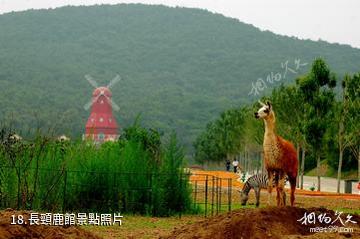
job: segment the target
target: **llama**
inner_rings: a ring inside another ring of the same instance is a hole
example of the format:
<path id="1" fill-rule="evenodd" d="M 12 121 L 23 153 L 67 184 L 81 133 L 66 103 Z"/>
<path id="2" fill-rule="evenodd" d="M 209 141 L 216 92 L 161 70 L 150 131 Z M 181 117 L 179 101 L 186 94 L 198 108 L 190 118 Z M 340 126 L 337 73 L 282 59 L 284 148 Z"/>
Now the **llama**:
<path id="1" fill-rule="evenodd" d="M 267 189 L 267 187 L 269 183 L 267 174 L 256 174 L 248 178 L 243 187 L 242 190 L 239 190 L 240 194 L 241 204 L 243 206 L 245 206 L 248 200 L 248 196 L 251 189 L 254 189 L 256 200 L 256 207 L 258 207 L 260 203 L 260 190 L 263 189 Z M 286 203 L 286 195 L 284 191 L 283 194 L 284 206 Z M 273 181 L 272 185 L 274 188 L 275 184 L 275 181 Z"/>
<path id="2" fill-rule="evenodd" d="M 285 173 L 287 175 L 291 187 L 290 196 L 290 200 L 291 206 L 294 206 L 296 182 L 297 178 L 298 164 L 297 156 L 295 148 L 292 143 L 285 140 L 276 134 L 275 123 L 275 114 L 270 103 L 265 104 L 259 101 L 262 106 L 255 114 L 255 118 L 264 120 L 265 126 L 265 131 L 263 144 L 265 168 L 267 172 L 269 180 L 268 187 L 268 204 L 271 205 L 271 195 L 273 186 L 272 185 L 273 177 L 275 177 L 275 182 L 277 193 L 277 206 L 284 206 L 283 199 Z"/>

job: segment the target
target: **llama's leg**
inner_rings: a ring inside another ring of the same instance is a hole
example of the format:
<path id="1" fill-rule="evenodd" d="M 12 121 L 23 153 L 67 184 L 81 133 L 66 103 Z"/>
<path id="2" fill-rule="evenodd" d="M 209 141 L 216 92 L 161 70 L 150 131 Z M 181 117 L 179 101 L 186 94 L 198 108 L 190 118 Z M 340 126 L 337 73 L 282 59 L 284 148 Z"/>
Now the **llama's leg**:
<path id="1" fill-rule="evenodd" d="M 280 200 L 279 185 L 279 179 L 281 175 L 280 175 L 278 171 L 276 171 L 274 177 L 274 186 L 276 189 L 276 196 L 277 206 L 280 206 L 280 202 L 281 198 Z"/>
<path id="2" fill-rule="evenodd" d="M 289 176 L 289 181 L 291 189 L 290 196 L 290 200 L 291 206 L 294 206 L 295 197 L 294 192 L 295 194 L 296 184 L 296 176 L 292 177 Z"/>
<path id="3" fill-rule="evenodd" d="M 260 187 L 255 187 L 254 189 L 256 200 L 256 207 L 259 207 L 260 193 Z"/>
<path id="4" fill-rule="evenodd" d="M 284 189 L 283 194 L 283 201 L 285 207 L 286 205 L 286 194 Z"/>
<path id="5" fill-rule="evenodd" d="M 273 171 L 268 171 L 268 189 L 267 187 L 268 193 L 268 206 L 272 205 L 271 204 L 271 197 L 273 186 L 273 182 L 274 176 Z"/>
<path id="6" fill-rule="evenodd" d="M 284 201 L 284 194 L 283 196 L 284 190 L 285 180 L 285 176 L 283 172 L 279 172 L 279 181 L 277 187 L 277 196 L 278 202 L 277 200 L 278 206 L 285 206 Z"/>

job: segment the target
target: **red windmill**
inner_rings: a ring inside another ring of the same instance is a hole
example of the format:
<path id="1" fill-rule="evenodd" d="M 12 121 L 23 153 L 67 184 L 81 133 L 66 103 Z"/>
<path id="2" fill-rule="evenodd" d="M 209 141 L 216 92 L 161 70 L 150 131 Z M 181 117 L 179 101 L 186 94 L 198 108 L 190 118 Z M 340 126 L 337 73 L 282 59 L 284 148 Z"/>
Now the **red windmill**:
<path id="1" fill-rule="evenodd" d="M 97 83 L 88 75 L 84 76 L 95 89 L 92 94 L 92 98 L 84 107 L 87 111 L 91 106 L 91 112 L 86 124 L 85 131 L 85 138 L 94 140 L 97 143 L 108 141 L 113 141 L 119 138 L 118 130 L 118 126 L 112 110 L 113 109 L 117 111 L 119 108 L 111 99 L 112 95 L 109 89 L 113 85 L 120 80 L 120 76 L 116 76 L 106 87 L 98 87 Z"/>

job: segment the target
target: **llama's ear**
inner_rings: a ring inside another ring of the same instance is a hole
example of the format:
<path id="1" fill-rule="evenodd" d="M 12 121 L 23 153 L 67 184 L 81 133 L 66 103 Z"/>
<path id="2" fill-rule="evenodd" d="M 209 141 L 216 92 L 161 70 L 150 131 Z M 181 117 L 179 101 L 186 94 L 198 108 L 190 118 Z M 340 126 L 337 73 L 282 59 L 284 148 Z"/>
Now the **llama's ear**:
<path id="1" fill-rule="evenodd" d="M 272 106 L 271 104 L 268 100 L 267 103 L 266 103 L 269 108 L 270 111 Z"/>

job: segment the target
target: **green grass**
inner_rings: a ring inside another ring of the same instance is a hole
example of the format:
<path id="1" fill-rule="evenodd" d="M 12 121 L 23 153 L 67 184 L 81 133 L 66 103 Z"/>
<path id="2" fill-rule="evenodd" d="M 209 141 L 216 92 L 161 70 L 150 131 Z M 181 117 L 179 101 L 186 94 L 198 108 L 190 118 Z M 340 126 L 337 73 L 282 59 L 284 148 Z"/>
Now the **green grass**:
<path id="1" fill-rule="evenodd" d="M 348 214 L 355 214 L 360 215 L 360 209 L 356 209 L 342 208 L 336 208 L 334 211 L 342 212 Z"/>

